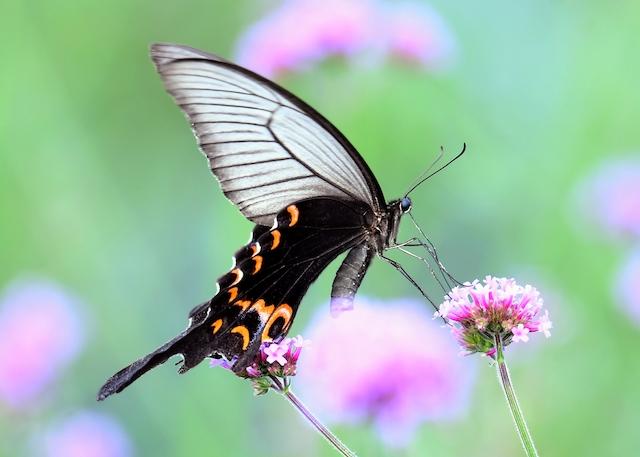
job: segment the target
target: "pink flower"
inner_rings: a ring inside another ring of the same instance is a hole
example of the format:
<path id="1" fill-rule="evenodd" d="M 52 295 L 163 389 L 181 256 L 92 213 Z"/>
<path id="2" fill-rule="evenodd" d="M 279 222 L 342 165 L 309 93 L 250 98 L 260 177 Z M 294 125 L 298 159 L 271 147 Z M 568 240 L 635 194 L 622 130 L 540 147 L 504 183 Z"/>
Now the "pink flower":
<path id="1" fill-rule="evenodd" d="M 589 177 L 583 183 L 580 188 L 580 194 L 585 214 L 608 232 L 614 234 L 640 236 L 640 155 L 635 157 L 621 158 L 609 161 L 603 164 Z"/>
<path id="2" fill-rule="evenodd" d="M 372 422 L 386 444 L 393 446 L 403 446 L 409 443 L 417 428 L 425 421 L 453 418 L 464 410 L 471 383 L 471 375 L 468 363 L 457 356 L 457 350 L 425 310 L 422 304 L 409 300 L 377 302 L 359 296 L 353 311 L 342 314 L 336 319 L 330 317 L 323 307 L 307 331 L 315 346 L 300 362 L 298 389 L 303 390 L 307 402 L 333 422 Z"/>
<path id="3" fill-rule="evenodd" d="M 80 319 L 78 315 L 75 300 L 55 284 L 41 280 L 24 280 L 15 282 L 8 287 L 0 300 L 0 401 L 14 408 L 22 407 L 31 402 L 53 381 L 60 375 L 62 370 L 71 362 L 78 352 L 84 338 Z"/>
<path id="4" fill-rule="evenodd" d="M 617 296 L 620 307 L 636 325 L 640 325 L 640 249 L 633 251 L 624 263 L 618 275 L 615 287 L 615 293 Z"/>
<path id="5" fill-rule="evenodd" d="M 451 35 L 436 13 L 419 3 L 407 2 L 398 5 L 378 0 L 286 0 L 274 11 L 249 28 L 239 41 L 237 52 L 237 62 L 269 78 L 284 72 L 303 69 L 331 56 L 353 57 L 358 54 L 387 52 L 412 62 L 417 62 L 432 68 L 448 58 L 453 48 Z"/>
<path id="6" fill-rule="evenodd" d="M 538 321 L 538 326 L 537 331 L 543 332 L 543 333 L 547 339 L 548 338 L 552 335 L 550 331 L 553 327 L 552 323 L 549 318 L 548 310 L 545 310 L 545 314 L 542 315 Z"/>
<path id="7" fill-rule="evenodd" d="M 287 338 L 282 342 L 288 346 L 286 357 L 289 364 L 296 364 L 301 353 L 303 348 L 309 347 L 311 343 L 309 340 L 305 340 L 300 334 L 295 337 L 291 338 Z"/>
<path id="8" fill-rule="evenodd" d="M 298 348 L 310 347 L 311 343 L 309 340 L 305 340 L 301 335 L 298 335 L 290 339 L 290 343 L 293 347 Z"/>
<path id="9" fill-rule="evenodd" d="M 285 344 L 283 340 L 283 344 L 277 343 L 272 343 L 262 350 L 265 356 L 266 354 L 266 362 L 269 364 L 277 363 L 283 366 L 288 362 L 284 356 L 288 352 L 289 348 L 289 344 Z"/>
<path id="10" fill-rule="evenodd" d="M 258 378 L 262 376 L 262 374 L 261 370 L 257 367 L 252 365 L 246 368 L 246 372 L 248 377 L 251 378 Z"/>
<path id="11" fill-rule="evenodd" d="M 442 317 L 450 324 L 454 335 L 464 349 L 470 353 L 479 352 L 492 356 L 495 352 L 494 338 L 499 334 L 506 345 L 512 342 L 528 342 L 530 333 L 542 331 L 548 338 L 552 324 L 546 311 L 541 315 L 543 301 L 538 291 L 530 285 L 520 286 L 512 279 L 486 276 L 482 284 L 477 280 L 459 287 L 454 287 L 440 306 L 436 316 Z"/>
<path id="12" fill-rule="evenodd" d="M 131 443 L 122 427 L 108 416 L 92 412 L 80 412 L 56 426 L 45 435 L 44 452 L 45 457 L 128 457 L 133 455 Z"/>
<path id="13" fill-rule="evenodd" d="M 529 329 L 525 327 L 522 323 L 521 323 L 516 326 L 512 327 L 511 331 L 513 336 L 513 342 L 525 342 L 529 341 Z"/>
<path id="14" fill-rule="evenodd" d="M 441 66 L 452 56 L 454 44 L 453 37 L 443 21 L 436 12 L 424 4 L 411 1 L 407 1 L 390 6 L 383 22 L 385 26 L 385 39 L 388 52 L 406 61 L 418 63 L 429 68 Z"/>

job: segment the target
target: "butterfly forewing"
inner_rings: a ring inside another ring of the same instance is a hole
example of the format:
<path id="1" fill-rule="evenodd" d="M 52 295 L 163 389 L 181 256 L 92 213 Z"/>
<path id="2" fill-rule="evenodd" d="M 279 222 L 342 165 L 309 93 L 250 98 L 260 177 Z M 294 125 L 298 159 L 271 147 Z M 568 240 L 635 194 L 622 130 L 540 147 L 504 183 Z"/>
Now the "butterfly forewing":
<path id="1" fill-rule="evenodd" d="M 202 150 L 209 160 L 211 169 L 219 181 L 224 193 L 241 211 L 247 218 L 259 224 L 269 225 L 278 211 L 295 201 L 319 196 L 362 201 L 375 210 L 380 210 L 384 201 L 379 185 L 360 156 L 345 138 L 328 121 L 307 105 L 281 87 L 247 70 L 213 55 L 189 48 L 175 45 L 153 45 L 152 57 L 168 91 L 189 118 Z"/>

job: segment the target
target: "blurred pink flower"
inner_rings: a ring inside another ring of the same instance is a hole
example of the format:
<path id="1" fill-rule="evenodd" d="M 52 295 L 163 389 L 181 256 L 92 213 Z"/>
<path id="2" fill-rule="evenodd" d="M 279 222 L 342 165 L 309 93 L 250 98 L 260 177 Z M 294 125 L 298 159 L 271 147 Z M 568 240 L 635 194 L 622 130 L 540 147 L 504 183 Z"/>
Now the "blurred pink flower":
<path id="1" fill-rule="evenodd" d="M 107 416 L 92 412 L 79 412 L 70 418 L 58 424 L 44 436 L 45 457 L 127 457 L 133 455 L 131 442 L 123 429 L 115 420 Z"/>
<path id="2" fill-rule="evenodd" d="M 590 176 L 585 180 L 580 188 L 580 195 L 584 212 L 588 217 L 593 219 L 607 231 L 613 234 L 640 236 L 640 157 L 630 158 L 621 158 L 609 161 L 603 164 Z"/>
<path id="3" fill-rule="evenodd" d="M 636 325 L 640 325 L 640 249 L 637 249 L 630 255 L 623 265 L 619 273 L 615 289 L 621 307 L 634 322 Z"/>
<path id="4" fill-rule="evenodd" d="M 417 63 L 429 68 L 435 68 L 441 66 L 450 59 L 453 53 L 454 43 L 453 37 L 442 19 L 435 11 L 424 4 L 411 1 L 401 2 L 388 8 L 388 13 L 382 23 L 384 24 L 386 46 L 389 53 L 404 60 Z"/>
<path id="5" fill-rule="evenodd" d="M 306 333 L 313 342 L 313 346 L 299 362 L 299 381 L 296 385 L 310 404 L 333 422 L 363 422 L 371 420 L 385 442 L 392 446 L 404 446 L 410 441 L 419 425 L 426 421 L 452 418 L 464 412 L 470 390 L 472 378 L 468 361 L 458 357 L 458 351 L 446 334 L 426 311 L 421 303 L 408 300 L 376 302 L 358 296 L 354 310 L 332 319 L 323 308 Z"/>
<path id="6" fill-rule="evenodd" d="M 0 401 L 14 408 L 24 407 L 46 388 L 70 362 L 77 353 L 83 340 L 83 335 L 74 300 L 55 284 L 41 280 L 24 280 L 11 284 L 0 299 Z"/>
<path id="7" fill-rule="evenodd" d="M 443 22 L 436 13 L 421 4 L 409 2 L 397 5 L 387 4 L 381 0 L 285 0 L 280 7 L 260 20 L 248 29 L 239 41 L 237 52 L 237 62 L 269 78 L 286 71 L 298 70 L 333 55 L 352 57 L 357 53 L 386 51 L 410 61 L 417 61 L 429 67 L 434 66 L 451 54 L 453 40 Z"/>
<path id="8" fill-rule="evenodd" d="M 547 310 L 542 314 L 543 301 L 537 289 L 529 285 L 521 286 L 511 279 L 486 276 L 482 284 L 477 280 L 452 289 L 440 306 L 436 316 L 442 317 L 451 324 L 453 333 L 464 350 L 470 353 L 481 352 L 493 357 L 495 350 L 494 336 L 501 335 L 505 346 L 512 342 L 529 342 L 529 333 L 540 332 L 549 338 L 552 325 Z"/>
<path id="9" fill-rule="evenodd" d="M 287 0 L 279 8 L 250 27 L 239 42 L 237 55 L 239 63 L 269 78 L 282 71 L 298 69 L 333 54 L 349 55 L 363 48 L 370 39 L 375 29 L 372 24 L 374 3 L 368 0 Z"/>

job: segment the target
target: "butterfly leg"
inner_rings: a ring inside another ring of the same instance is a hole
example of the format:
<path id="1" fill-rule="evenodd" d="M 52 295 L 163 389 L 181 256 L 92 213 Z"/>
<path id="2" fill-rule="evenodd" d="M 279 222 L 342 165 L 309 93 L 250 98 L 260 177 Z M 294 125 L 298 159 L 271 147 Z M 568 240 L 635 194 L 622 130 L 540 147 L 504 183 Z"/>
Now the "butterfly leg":
<path id="1" fill-rule="evenodd" d="M 427 258 L 422 257 L 406 249 L 399 245 L 397 248 L 402 252 L 424 263 L 434 279 L 446 294 L 451 288 L 447 280 L 447 277 L 441 272 L 442 276 L 447 287 L 443 284 L 440 278 L 439 278 L 431 264 Z"/>
<path id="2" fill-rule="evenodd" d="M 430 239 L 425 237 L 426 242 L 421 242 L 423 246 L 427 252 L 436 263 L 444 279 L 448 286 L 452 286 L 449 280 L 453 282 L 453 284 L 462 285 L 462 283 L 450 274 L 441 261 L 434 245 L 430 240 Z"/>
<path id="3" fill-rule="evenodd" d="M 436 309 L 437 308 L 434 302 L 418 284 L 417 282 L 398 262 L 380 253 L 380 257 L 395 268 L 397 270 L 415 287 L 416 287 L 423 297 Z"/>
<path id="4" fill-rule="evenodd" d="M 391 244 L 390 244 L 389 248 L 396 248 L 406 246 L 422 246 L 423 242 L 417 237 L 413 237 L 401 243 L 396 243 L 395 241 Z"/>
<path id="5" fill-rule="evenodd" d="M 442 289 L 446 292 L 451 289 L 451 285 L 448 280 L 452 278 L 454 282 L 460 284 L 457 280 L 450 275 L 439 260 L 434 246 L 430 240 L 426 237 L 426 243 L 417 237 L 413 237 L 403 242 L 392 244 L 389 248 L 395 248 L 423 262 L 427 267 L 431 274 Z M 419 256 L 408 250 L 404 247 L 423 247 L 437 265 L 447 288 L 444 287 L 441 280 L 437 277 L 436 273 L 431 264 L 426 258 Z"/>
<path id="6" fill-rule="evenodd" d="M 408 213 L 411 220 L 413 224 L 419 233 L 426 241 L 426 243 L 421 240 L 418 240 L 420 244 L 424 247 L 437 264 L 443 276 L 448 278 L 456 284 L 460 285 L 463 284 L 459 281 L 448 272 L 440 260 L 434 245 L 419 225 L 412 214 Z"/>

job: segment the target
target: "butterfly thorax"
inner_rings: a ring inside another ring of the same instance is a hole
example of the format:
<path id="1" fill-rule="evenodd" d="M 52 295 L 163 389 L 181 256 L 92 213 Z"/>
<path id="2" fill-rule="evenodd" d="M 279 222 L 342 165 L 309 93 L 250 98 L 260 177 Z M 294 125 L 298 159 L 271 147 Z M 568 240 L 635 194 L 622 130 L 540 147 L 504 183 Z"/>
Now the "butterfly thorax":
<path id="1" fill-rule="evenodd" d="M 377 219 L 375 228 L 376 236 L 376 247 L 379 253 L 383 251 L 396 243 L 400 221 L 403 215 L 411 209 L 411 200 L 407 197 L 390 201 L 383 212 L 376 213 Z"/>

